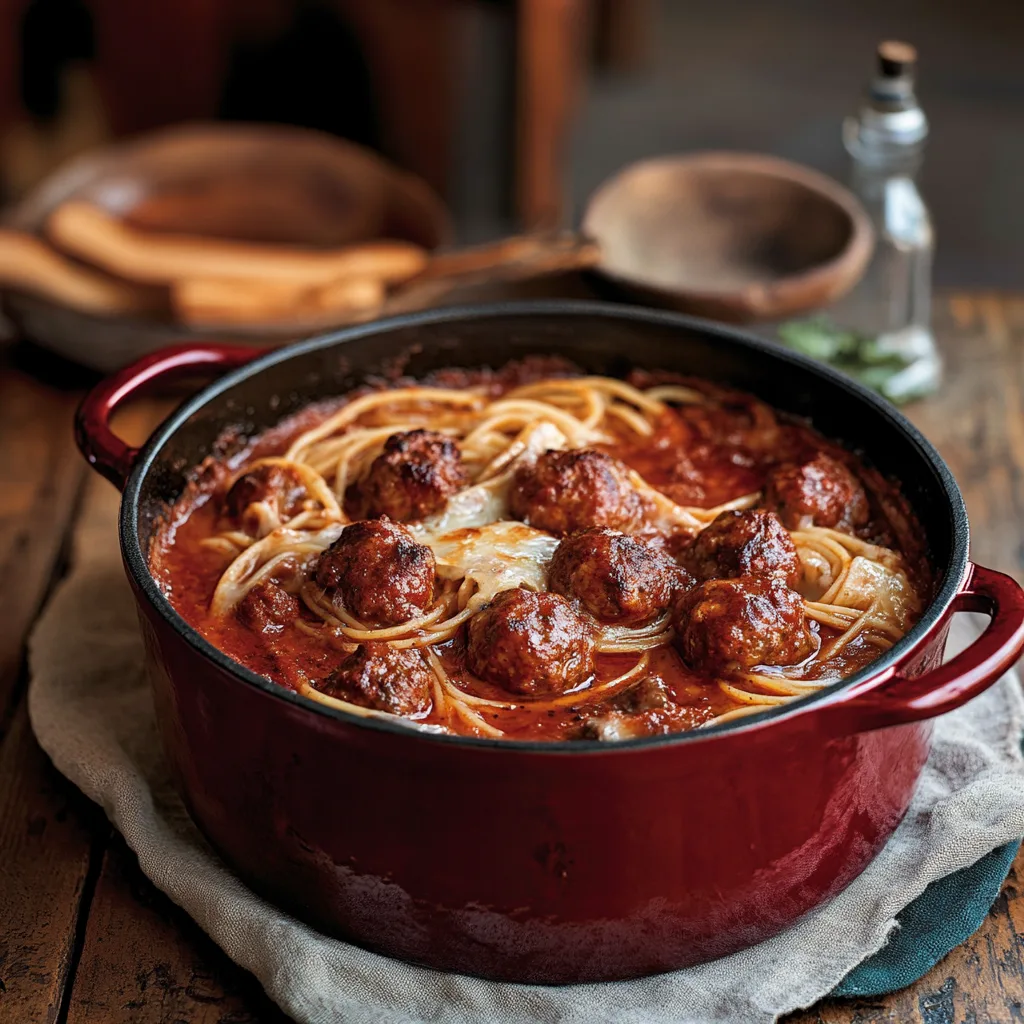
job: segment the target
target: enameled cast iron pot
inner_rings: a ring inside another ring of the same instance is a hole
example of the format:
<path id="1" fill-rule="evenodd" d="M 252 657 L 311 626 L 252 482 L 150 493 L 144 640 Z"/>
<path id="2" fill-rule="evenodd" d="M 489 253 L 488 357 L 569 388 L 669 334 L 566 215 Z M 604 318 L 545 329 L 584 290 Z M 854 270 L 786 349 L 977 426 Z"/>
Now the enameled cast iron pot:
<path id="1" fill-rule="evenodd" d="M 151 355 L 95 389 L 78 412 L 78 441 L 91 464 L 123 490 L 119 530 L 126 568 L 138 601 L 159 722 L 170 761 L 192 816 L 227 863 L 256 890 L 319 928 L 384 953 L 439 968 L 517 981 L 566 982 L 641 976 L 716 957 L 771 936 L 848 884 L 879 851 L 905 812 L 929 750 L 932 719 L 978 695 L 1015 661 L 1024 643 L 1024 595 L 1014 580 L 968 561 L 968 526 L 959 489 L 935 450 L 890 405 L 826 368 L 749 336 L 696 320 L 610 305 L 560 302 L 430 312 L 362 326 L 257 357 L 238 349 L 201 344 Z M 900 482 L 922 523 L 942 585 L 936 598 L 914 630 L 862 673 L 787 707 L 703 731 L 616 743 L 521 743 L 420 734 L 407 727 L 356 717 L 313 703 L 243 668 L 210 646 L 176 614 L 147 571 L 146 551 L 161 515 L 226 426 L 257 432 L 314 399 L 340 393 L 404 357 L 413 375 L 441 366 L 495 365 L 532 353 L 557 353 L 598 374 L 620 375 L 632 366 L 670 369 L 727 382 L 815 423 Z M 111 412 L 147 382 L 199 369 L 230 371 L 171 415 L 142 449 L 128 448 L 107 427 Z M 992 619 L 984 635 L 945 665 L 940 664 L 951 614 L 979 610 Z"/>

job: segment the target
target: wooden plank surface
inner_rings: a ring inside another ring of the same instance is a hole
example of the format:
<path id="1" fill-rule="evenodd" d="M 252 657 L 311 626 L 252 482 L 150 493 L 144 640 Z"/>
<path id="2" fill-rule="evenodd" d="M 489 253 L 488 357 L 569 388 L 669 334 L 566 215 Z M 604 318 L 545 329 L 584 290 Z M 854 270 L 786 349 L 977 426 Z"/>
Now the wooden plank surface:
<path id="1" fill-rule="evenodd" d="M 71 518 L 85 467 L 75 448 L 71 427 L 72 414 L 80 395 L 77 391 L 54 388 L 13 365 L 10 349 L 0 350 L 0 550 L 0 579 L 17 582 L 17 586 L 0 586 L 0 735 L 9 710 L 22 663 L 23 640 L 45 594 Z"/>
<path id="2" fill-rule="evenodd" d="M 22 708 L 16 708 L 7 738 L 0 740 L 0 996 L 0 1022 L 55 1020 L 62 1011 L 68 1022 L 130 1021 L 134 1024 L 276 1021 L 283 1019 L 250 977 L 236 967 L 176 908 L 148 882 L 119 838 L 107 845 L 107 825 L 68 784 L 58 778 L 30 737 Z M 943 394 L 910 408 L 910 415 L 948 460 L 963 489 L 974 528 L 973 553 L 980 562 L 1024 578 L 1024 548 L 1020 524 L 1024 521 L 1024 300 L 966 294 L 938 304 L 935 318 L 949 369 Z M 788 1024 L 873 1024 L 884 1021 L 923 1024 L 1024 1020 L 1024 861 L 1020 858 L 982 929 L 914 986 L 899 994 L 870 1000 L 829 1000 L 786 1019 Z M 49 532 L 33 520 L 73 508 L 74 491 L 64 475 L 75 471 L 74 455 L 64 435 L 73 401 L 29 380 L 26 400 L 12 393 L 8 410 L 0 374 L 0 468 L 8 455 L 4 438 L 32 436 L 37 456 L 10 463 L 19 474 L 18 498 L 0 496 L 0 565 L 35 566 L 29 587 L 0 586 L 0 609 L 12 609 L 14 623 L 31 621 L 61 549 L 64 517 L 51 518 Z M 0 640 L 0 688 L 18 675 L 22 629 Z M 42 537 L 43 552 L 25 561 L 17 552 L 27 536 Z M 55 424 L 39 439 L 30 428 L 42 421 Z M 148 411 L 132 432 L 144 429 Z"/>
<path id="3" fill-rule="evenodd" d="M 25 705 L 21 702 L 0 752 L 0 1021 L 36 1024 L 57 1020 L 71 968 L 82 900 L 86 891 L 93 847 L 104 842 L 108 827 L 101 811 L 56 772 L 36 743 L 30 731 Z"/>
<path id="4" fill-rule="evenodd" d="M 89 374 L 76 375 L 65 366 L 0 348 L 0 554 L 0 741 L 0 1023 L 40 1024 L 61 1019 L 92 895 L 91 890 L 111 830 L 102 812 L 54 769 L 32 736 L 20 682 L 24 677 L 24 640 L 45 596 L 56 581 L 72 523 L 80 509 L 79 498 L 86 470 L 73 442 L 72 416 Z M 137 443 L 167 409 L 166 401 L 129 411 L 117 424 L 128 439 Z M 90 476 L 90 488 L 112 492 L 107 483 Z M 49 366 L 59 378 L 37 375 Z M 106 501 L 107 519 L 115 506 Z"/>
<path id="5" fill-rule="evenodd" d="M 0 1021 L 49 1022 L 58 1018 L 71 970 L 81 902 L 87 887 L 93 845 L 106 833 L 102 814 L 54 770 L 36 744 L 29 727 L 20 684 L 24 678 L 24 640 L 43 599 L 52 584 L 85 472 L 72 438 L 71 417 L 79 392 L 42 382 L 17 363 L 9 346 L 0 350 L 0 627 Z"/>
<path id="6" fill-rule="evenodd" d="M 189 918 L 142 875 L 134 855 L 118 835 L 107 849 L 93 896 L 81 956 L 68 1006 L 67 1024 L 169 1024 L 181 1021 L 190 1024 L 275 1024 L 288 1020 L 263 992 L 255 978 L 231 962 Z"/>

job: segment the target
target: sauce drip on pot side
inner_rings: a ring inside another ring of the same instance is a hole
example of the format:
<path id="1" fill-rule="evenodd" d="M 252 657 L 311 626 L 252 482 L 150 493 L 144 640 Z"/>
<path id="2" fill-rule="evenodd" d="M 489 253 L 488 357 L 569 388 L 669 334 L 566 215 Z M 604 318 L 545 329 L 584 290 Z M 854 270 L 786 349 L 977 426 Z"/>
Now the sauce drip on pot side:
<path id="1" fill-rule="evenodd" d="M 574 375 L 552 360 L 529 360 L 495 372 L 441 371 L 425 382 L 403 381 L 306 410 L 262 435 L 231 460 L 207 460 L 154 539 L 150 566 L 175 609 L 212 644 L 259 674 L 316 700 L 360 714 L 390 716 L 413 727 L 513 740 L 624 739 L 692 729 L 787 703 L 862 668 L 912 627 L 932 593 L 919 527 L 897 489 L 854 456 L 751 396 L 675 375 L 639 372 L 628 381 Z"/>

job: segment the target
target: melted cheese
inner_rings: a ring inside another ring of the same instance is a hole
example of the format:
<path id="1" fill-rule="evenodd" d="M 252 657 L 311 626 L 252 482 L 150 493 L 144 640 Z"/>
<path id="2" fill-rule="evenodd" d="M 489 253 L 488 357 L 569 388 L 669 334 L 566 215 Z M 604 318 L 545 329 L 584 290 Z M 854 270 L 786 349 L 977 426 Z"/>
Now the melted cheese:
<path id="1" fill-rule="evenodd" d="M 905 574 L 861 556 L 855 556 L 852 561 L 848 573 L 832 603 L 865 611 L 872 610 L 873 617 L 880 619 L 904 632 L 909 628 L 911 617 L 918 609 L 918 600 Z"/>
<path id="2" fill-rule="evenodd" d="M 509 517 L 509 493 L 511 482 L 511 474 L 504 474 L 486 483 L 475 485 L 452 495 L 443 510 L 421 521 L 404 524 L 420 543 L 429 544 L 431 539 L 460 529 L 482 526 Z"/>
<path id="3" fill-rule="evenodd" d="M 516 521 L 502 521 L 479 526 L 463 527 L 422 541 L 434 551 L 439 576 L 452 580 L 472 579 L 479 589 L 467 605 L 473 609 L 489 602 L 500 592 L 522 586 L 537 591 L 545 589 L 547 567 L 559 542 L 557 538 Z"/>

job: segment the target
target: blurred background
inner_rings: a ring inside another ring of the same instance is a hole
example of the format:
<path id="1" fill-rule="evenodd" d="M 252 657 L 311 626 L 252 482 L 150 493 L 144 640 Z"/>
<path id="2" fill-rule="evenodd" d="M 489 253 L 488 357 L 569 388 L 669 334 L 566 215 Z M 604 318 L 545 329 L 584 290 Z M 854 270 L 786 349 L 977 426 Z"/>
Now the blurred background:
<path id="1" fill-rule="evenodd" d="M 1018 169 L 1024 157 L 1023 5 L 1005 0 L 980 0 L 970 8 L 918 0 L 818 3 L 811 0 L 348 0 L 9 0 L 3 7 L 0 176 L 5 201 L 16 200 L 68 157 L 105 141 L 197 118 L 279 122 L 317 128 L 372 147 L 423 178 L 448 201 L 459 241 L 476 242 L 521 228 L 576 224 L 588 194 L 622 166 L 643 156 L 708 148 L 746 149 L 778 154 L 845 179 L 848 160 L 839 135 L 843 117 L 857 108 L 880 38 L 906 37 L 920 52 L 917 92 L 932 126 L 920 184 L 937 226 L 935 282 L 1015 288 L 1024 282 L 1024 205 Z"/>

